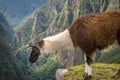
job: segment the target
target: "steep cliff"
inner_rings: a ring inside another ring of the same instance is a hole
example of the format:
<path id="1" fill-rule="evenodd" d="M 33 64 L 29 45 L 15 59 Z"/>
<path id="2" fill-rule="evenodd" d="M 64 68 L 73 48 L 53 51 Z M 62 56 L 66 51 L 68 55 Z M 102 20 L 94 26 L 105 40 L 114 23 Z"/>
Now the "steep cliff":
<path id="1" fill-rule="evenodd" d="M 6 40 L 11 44 L 13 35 L 14 33 L 10 26 L 9 25 L 7 21 L 2 13 L 0 13 L 0 24 L 5 27 L 3 27 L 3 28 Z"/>
<path id="2" fill-rule="evenodd" d="M 49 25 L 52 21 L 57 15 L 57 13 L 58 15 L 61 10 L 62 5 L 63 7 L 63 0 L 59 1 L 61 0 L 58 1 L 54 0 L 49 0 L 48 2 L 37 10 L 34 17 L 34 21 L 31 33 L 31 39 L 37 36 L 39 36 L 37 35 L 43 32 L 47 30 L 45 29 L 47 29 Z"/>
<path id="3" fill-rule="evenodd" d="M 29 18 L 24 21 L 26 22 L 23 22 L 20 26 L 15 29 L 14 40 L 13 38 L 13 43 L 15 47 L 13 48 L 15 49 L 19 48 L 26 44 L 30 39 L 32 28 L 34 22 L 34 18 L 32 17 Z"/>
<path id="4" fill-rule="evenodd" d="M 33 13 L 35 14 L 29 17 L 29 18 L 25 20 L 23 24 L 19 25 L 18 28 L 15 29 L 15 34 L 14 39 L 15 37 L 14 42 L 15 42 L 18 47 L 23 46 L 27 43 L 29 42 L 27 41 L 34 40 L 32 39 L 38 36 L 43 32 L 47 30 L 46 29 L 50 26 L 49 25 L 52 21 L 57 15 L 58 14 L 59 14 L 61 10 L 64 3 L 64 0 L 59 1 L 53 0 L 49 0 L 48 2 L 39 8 Z M 17 45 L 17 43 L 18 43 L 20 44 Z"/>
<path id="5" fill-rule="evenodd" d="M 13 33 L 13 32 L 8 25 L 7 22 L 2 14 L 0 14 L 0 21 L 1 19 L 0 24 L 0 80 L 27 80 L 25 79 L 30 80 L 31 80 L 33 79 L 29 76 L 27 74 L 24 68 L 20 62 L 18 61 L 16 57 L 12 55 L 11 46 L 9 41 L 11 41 Z"/>

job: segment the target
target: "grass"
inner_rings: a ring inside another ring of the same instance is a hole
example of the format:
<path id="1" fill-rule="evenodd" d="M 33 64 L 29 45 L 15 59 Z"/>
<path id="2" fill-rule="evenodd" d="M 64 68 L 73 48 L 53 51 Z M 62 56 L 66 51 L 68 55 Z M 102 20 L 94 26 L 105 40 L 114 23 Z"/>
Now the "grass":
<path id="1" fill-rule="evenodd" d="M 117 80 L 116 79 L 112 79 L 112 78 L 117 72 L 119 68 L 120 70 L 120 64 L 106 64 L 100 63 L 96 63 L 92 65 L 93 69 L 93 75 L 92 80 Z M 78 65 L 80 66 L 71 67 L 68 69 L 68 73 L 67 71 L 64 76 L 64 80 L 83 80 L 83 77 L 85 65 Z M 118 80 L 120 80 L 120 79 L 117 79 Z"/>
<path id="2" fill-rule="evenodd" d="M 119 64 L 120 62 L 120 53 L 119 55 L 120 51 L 120 47 L 116 45 L 113 45 L 111 49 L 108 49 L 110 50 L 106 52 L 102 51 L 101 50 L 101 55 L 98 61 L 98 62 L 111 63 L 115 63 Z"/>

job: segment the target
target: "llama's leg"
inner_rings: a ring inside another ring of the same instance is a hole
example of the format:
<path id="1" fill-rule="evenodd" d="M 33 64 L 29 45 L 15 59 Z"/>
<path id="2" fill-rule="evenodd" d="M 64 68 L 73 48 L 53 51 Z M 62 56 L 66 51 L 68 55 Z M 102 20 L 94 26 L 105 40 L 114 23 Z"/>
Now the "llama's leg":
<path id="1" fill-rule="evenodd" d="M 117 33 L 117 37 L 116 35 L 118 43 L 120 46 L 120 28 Z"/>
<path id="2" fill-rule="evenodd" d="M 92 61 L 89 56 L 88 58 L 86 55 L 84 55 L 85 63 L 85 69 L 84 80 L 91 80 L 92 76 L 92 66 L 91 68 Z"/>
<path id="3" fill-rule="evenodd" d="M 91 80 L 92 76 L 92 66 L 91 65 L 95 57 L 95 53 L 93 53 L 89 58 L 88 56 L 84 54 L 85 65 L 85 69 L 84 80 Z"/>
<path id="4" fill-rule="evenodd" d="M 117 40 L 120 48 L 120 28 L 117 33 Z M 112 77 L 115 78 L 120 78 L 120 69 L 119 69 L 117 74 L 114 76 Z"/>

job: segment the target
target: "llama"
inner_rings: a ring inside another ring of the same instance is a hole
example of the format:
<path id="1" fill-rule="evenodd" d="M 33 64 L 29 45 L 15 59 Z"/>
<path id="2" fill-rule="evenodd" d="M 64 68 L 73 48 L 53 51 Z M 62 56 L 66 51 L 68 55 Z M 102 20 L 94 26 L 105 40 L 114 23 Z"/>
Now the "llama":
<path id="1" fill-rule="evenodd" d="M 35 42 L 29 43 L 30 48 L 31 47 L 33 47 L 32 50 L 29 60 L 32 63 L 34 63 L 38 58 L 41 53 L 47 53 L 55 51 L 61 49 L 65 48 L 66 49 L 73 49 L 78 47 L 79 48 L 83 51 L 84 51 L 85 63 L 85 69 L 84 80 L 91 80 L 92 76 L 92 69 L 91 65 L 95 58 L 96 52 L 97 49 L 101 50 L 106 48 L 113 44 L 115 43 L 113 42 L 118 42 L 119 46 L 120 44 L 120 11 L 112 11 L 110 12 L 106 12 L 94 14 L 89 15 L 81 17 L 74 21 L 72 25 L 69 28 L 62 32 L 53 36 L 47 37 L 42 40 L 38 41 L 39 42 Z"/>

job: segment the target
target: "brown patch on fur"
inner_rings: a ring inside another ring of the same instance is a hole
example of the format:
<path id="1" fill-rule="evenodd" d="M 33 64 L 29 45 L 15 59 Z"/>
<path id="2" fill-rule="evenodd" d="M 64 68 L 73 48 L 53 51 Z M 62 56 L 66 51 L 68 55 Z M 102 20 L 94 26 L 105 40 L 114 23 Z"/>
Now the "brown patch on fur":
<path id="1" fill-rule="evenodd" d="M 40 41 L 38 41 L 37 44 L 38 44 L 40 48 L 42 48 L 44 44 L 44 41 L 42 40 Z"/>
<path id="2" fill-rule="evenodd" d="M 95 14 L 90 15 L 86 16 L 80 18 L 75 21 L 74 22 L 69 29 L 71 37 L 73 41 L 74 46 L 76 47 L 80 47 L 87 55 L 88 56 L 92 54 L 96 49 L 96 48 L 103 49 L 106 47 L 107 47 L 112 44 L 113 44 L 116 39 L 120 39 L 116 37 L 120 37 L 119 34 L 120 34 L 119 30 L 120 32 L 120 11 L 112 11 L 110 12 L 106 12 Z"/>

